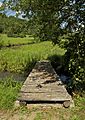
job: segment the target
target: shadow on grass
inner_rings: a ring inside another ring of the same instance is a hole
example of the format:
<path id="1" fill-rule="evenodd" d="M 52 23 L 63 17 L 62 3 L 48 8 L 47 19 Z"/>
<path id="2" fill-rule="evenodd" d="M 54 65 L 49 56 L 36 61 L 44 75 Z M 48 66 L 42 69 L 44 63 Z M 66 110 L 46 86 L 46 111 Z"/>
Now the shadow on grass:
<path id="1" fill-rule="evenodd" d="M 32 60 L 28 60 L 24 69 L 24 76 L 28 76 L 34 67 L 35 65 L 38 60 L 35 58 L 30 59 Z"/>
<path id="2" fill-rule="evenodd" d="M 48 59 L 48 61 L 49 59 L 51 63 L 57 74 L 61 74 L 64 73 L 65 75 L 66 70 L 65 72 L 64 65 L 64 56 L 58 55 L 51 55 L 53 56 L 49 56 Z"/>

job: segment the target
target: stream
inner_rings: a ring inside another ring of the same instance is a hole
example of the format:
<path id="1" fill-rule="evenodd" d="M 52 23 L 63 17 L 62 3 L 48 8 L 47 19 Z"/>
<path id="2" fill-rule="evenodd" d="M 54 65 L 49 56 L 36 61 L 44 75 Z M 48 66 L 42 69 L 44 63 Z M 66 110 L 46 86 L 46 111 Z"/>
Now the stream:
<path id="1" fill-rule="evenodd" d="M 13 73 L 9 72 L 5 71 L 7 72 L 0 72 L 0 80 L 4 79 L 8 77 L 12 77 L 14 80 L 19 81 L 25 81 L 27 77 L 28 76 L 23 75 L 25 74 Z"/>
<path id="2" fill-rule="evenodd" d="M 13 73 L 9 72 L 5 71 L 7 72 L 0 72 L 0 80 L 4 79 L 8 77 L 11 77 L 15 80 L 19 81 L 23 81 L 23 83 L 26 79 L 28 75 L 21 74 L 17 73 Z M 63 74 L 59 75 L 60 80 L 65 84 L 68 84 L 71 80 L 71 78 Z"/>

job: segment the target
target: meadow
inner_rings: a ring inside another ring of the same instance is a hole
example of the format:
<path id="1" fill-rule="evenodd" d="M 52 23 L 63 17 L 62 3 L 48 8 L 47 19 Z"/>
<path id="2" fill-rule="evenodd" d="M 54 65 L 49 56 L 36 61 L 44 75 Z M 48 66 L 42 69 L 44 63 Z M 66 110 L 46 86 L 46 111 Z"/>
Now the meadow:
<path id="1" fill-rule="evenodd" d="M 18 93 L 23 83 L 24 82 L 17 81 L 11 77 L 7 77 L 9 78 L 0 79 L 0 120 L 40 120 L 84 120 L 85 118 L 85 97 L 81 97 L 77 95 L 73 98 L 75 103 L 75 107 L 66 109 L 65 108 L 61 109 L 53 108 L 31 108 L 27 109 L 26 107 L 17 107 L 19 108 L 14 107 L 14 104 L 16 99 L 18 95 Z M 3 71 L 3 72 L 8 71 L 8 72 L 25 74 L 25 73 L 29 74 L 36 62 L 39 60 L 47 59 L 52 61 L 55 62 L 57 63 L 55 64 L 59 64 L 60 60 L 65 53 L 65 50 L 60 48 L 58 45 L 53 46 L 52 42 L 48 41 L 43 41 L 45 42 L 40 42 L 21 46 L 7 47 L 1 48 L 0 51 L 0 72 Z M 28 43 L 28 41 L 35 41 L 35 39 L 31 37 L 21 38 L 9 38 L 5 35 L 2 35 L 3 43 L 4 46 L 8 44 L 10 40 L 10 44 L 17 44 Z M 61 61 L 63 61 L 62 59 Z"/>
<path id="2" fill-rule="evenodd" d="M 6 46 L 10 47 L 8 46 L 19 45 L 28 44 L 36 42 L 35 40 L 34 42 L 34 38 L 32 36 L 28 35 L 27 36 L 23 38 L 19 38 L 7 37 L 7 35 L 5 34 L 0 34 L 0 41 L 3 47 L 4 45 L 4 47 Z"/>
<path id="3" fill-rule="evenodd" d="M 53 46 L 53 44 L 49 41 L 44 41 L 46 42 L 41 42 L 33 44 L 31 44 L 23 46 L 16 47 L 2 48 L 0 51 L 0 71 L 4 71 L 15 72 L 22 73 L 26 71 L 26 70 L 30 71 L 30 68 L 32 68 L 36 61 L 40 60 L 47 59 L 51 56 L 56 55 L 60 56 L 64 55 L 65 51 L 65 50 L 58 47 L 58 45 Z M 6 37 L 8 42 L 10 40 L 10 44 L 12 44 L 12 42 L 15 42 L 15 44 L 18 38 L 17 39 L 13 38 L 11 41 L 10 39 L 12 38 L 8 38 L 5 36 L 3 36 L 4 41 L 6 41 L 6 39 L 5 39 Z M 24 43 L 25 40 L 26 43 L 25 39 L 27 38 L 24 38 L 24 40 L 22 39 L 22 41 L 20 41 L 21 39 L 20 37 L 18 41 L 20 42 L 18 44 L 21 42 L 24 41 L 22 42 Z M 32 38 L 29 37 L 29 41 L 32 41 Z"/>
<path id="4" fill-rule="evenodd" d="M 60 56 L 64 55 L 65 51 L 64 49 L 59 48 L 59 46 L 57 45 L 54 46 L 50 41 L 39 42 L 31 44 L 26 45 L 22 45 L 20 44 L 25 43 L 29 41 L 31 41 L 31 43 L 34 39 L 33 37 L 23 38 L 11 38 L 6 36 L 6 35 L 3 34 L 1 35 L 4 42 L 3 46 L 8 44 L 9 40 L 10 42 L 10 44 L 15 44 L 17 43 L 22 46 L 15 47 L 17 46 L 4 47 L 0 49 L 0 72 L 3 73 L 1 72 L 17 73 L 22 74 L 26 74 L 28 75 L 37 61 L 41 60 L 52 59 L 52 56 Z M 11 77 L 5 77 L 3 80 L 3 77 L 0 81 L 0 108 L 7 108 L 7 109 L 13 106 L 14 101 L 16 98 L 19 89 L 20 89 L 19 85 L 20 87 L 21 81 L 20 83 L 14 82 L 17 80 L 12 80 L 15 78 Z M 4 92 L 7 91 L 7 93 Z"/>

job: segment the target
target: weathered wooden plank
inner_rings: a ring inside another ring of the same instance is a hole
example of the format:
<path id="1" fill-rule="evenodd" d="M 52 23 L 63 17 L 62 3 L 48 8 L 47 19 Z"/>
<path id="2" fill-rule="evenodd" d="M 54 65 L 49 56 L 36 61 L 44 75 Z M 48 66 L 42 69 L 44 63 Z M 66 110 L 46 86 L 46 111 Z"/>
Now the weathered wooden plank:
<path id="1" fill-rule="evenodd" d="M 51 86 L 49 85 L 54 86 L 60 86 L 58 87 L 64 86 L 61 81 L 57 81 L 53 80 L 55 81 L 51 80 L 53 81 L 45 80 L 46 81 L 42 80 L 40 81 L 38 80 L 36 81 L 28 81 L 24 84 L 22 85 L 25 86 L 38 86 L 36 85 L 41 84 L 43 86 Z"/>
<path id="2" fill-rule="evenodd" d="M 47 93 L 20 93 L 19 99 L 21 99 L 31 101 L 44 101 L 42 100 L 47 101 L 54 101 L 52 100 L 59 101 L 63 101 L 70 100 L 70 99 L 68 95 L 63 93 L 64 94 L 56 93 L 57 94 L 51 93 L 53 94 Z"/>
<path id="3" fill-rule="evenodd" d="M 34 93 L 38 92 L 36 93 L 50 93 L 54 92 L 52 93 L 60 92 L 60 95 L 62 93 L 66 93 L 66 91 L 65 90 L 57 89 L 51 89 L 45 88 L 47 89 L 42 89 L 32 88 L 34 89 L 31 88 L 29 89 L 22 89 L 21 92 L 25 92 L 30 93 L 30 92 Z"/>
<path id="4" fill-rule="evenodd" d="M 50 88 L 57 90 L 58 89 L 65 90 L 66 92 L 66 90 L 63 85 L 59 85 L 55 84 L 57 85 L 53 84 L 49 83 L 51 84 L 42 85 L 44 84 L 34 84 L 36 85 L 32 84 L 34 85 L 31 84 L 26 86 L 27 85 L 23 85 L 21 89 L 21 90 L 24 89 L 28 89 L 26 90 L 31 89 L 35 89 L 33 88 L 40 89 L 38 88 L 43 89 L 52 89 Z"/>
<path id="5" fill-rule="evenodd" d="M 64 86 L 60 80 L 58 80 L 58 77 L 51 65 L 50 62 L 46 61 L 42 62 L 40 62 L 36 63 L 35 67 L 34 68 L 30 74 L 27 78 L 22 87 L 20 92 L 19 97 L 18 99 L 24 101 L 69 101 L 71 98 Z M 67 103 L 66 104 L 67 106 Z"/>
<path id="6" fill-rule="evenodd" d="M 50 84 L 54 83 L 54 84 L 58 85 L 62 85 L 61 81 L 57 81 L 53 80 L 52 81 L 48 79 L 47 80 L 41 79 L 42 80 L 37 79 L 39 80 L 34 81 L 36 80 L 29 80 L 24 83 L 24 85 L 27 85 L 25 86 L 30 85 L 34 85 L 41 84 L 45 85 L 49 83 Z"/>
<path id="7" fill-rule="evenodd" d="M 35 91 L 39 92 L 37 91 L 41 92 L 39 91 L 44 92 L 46 91 L 47 92 L 55 91 L 54 92 L 58 91 L 62 91 L 64 94 L 64 92 L 67 93 L 66 89 L 59 87 L 55 88 L 55 86 L 50 88 L 50 87 L 43 86 L 45 87 L 43 87 L 39 85 L 39 87 L 34 87 L 36 86 L 30 87 L 32 86 L 28 87 L 22 87 L 21 91 L 26 92 L 34 92 L 32 91 L 37 92 Z"/>
<path id="8" fill-rule="evenodd" d="M 31 73 L 28 78 L 29 78 L 29 80 L 33 79 L 34 78 L 38 79 L 36 78 L 41 79 L 47 79 L 51 80 L 57 78 L 57 76 L 48 74 L 49 73 L 43 74 L 41 73 L 43 72 L 37 72 L 39 73 L 34 74 L 36 73 Z"/>

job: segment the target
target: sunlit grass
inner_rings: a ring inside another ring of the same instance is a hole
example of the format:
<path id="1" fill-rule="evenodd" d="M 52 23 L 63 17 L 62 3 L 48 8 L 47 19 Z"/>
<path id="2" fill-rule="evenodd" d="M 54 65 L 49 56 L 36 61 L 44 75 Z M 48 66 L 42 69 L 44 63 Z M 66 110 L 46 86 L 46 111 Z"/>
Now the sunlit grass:
<path id="1" fill-rule="evenodd" d="M 27 36 L 23 38 L 19 38 L 7 37 L 7 35 L 5 34 L 0 34 L 0 36 L 3 42 L 3 46 L 6 46 L 20 44 L 26 44 L 33 43 L 34 42 L 34 38 L 31 36 L 32 37 L 28 36 Z"/>
<path id="2" fill-rule="evenodd" d="M 16 100 L 19 90 L 21 87 L 22 83 L 15 81 L 11 76 L 10 78 L 0 79 L 0 109 L 8 109 L 13 108 L 14 104 L 15 99 Z"/>
<path id="3" fill-rule="evenodd" d="M 60 48 L 56 45 L 57 46 L 53 46 L 51 42 L 47 41 L 45 42 L 43 42 L 30 45 L 20 47 L 16 49 L 14 48 L 15 49 L 11 48 L 1 49 L 0 52 L 0 71 L 4 71 L 19 72 L 24 72 L 27 68 L 28 70 L 30 69 L 32 64 L 33 64 L 37 61 L 39 60 L 48 59 L 49 56 L 58 55 L 62 55 L 60 56 L 64 55 L 65 52 L 66 51 Z"/>

